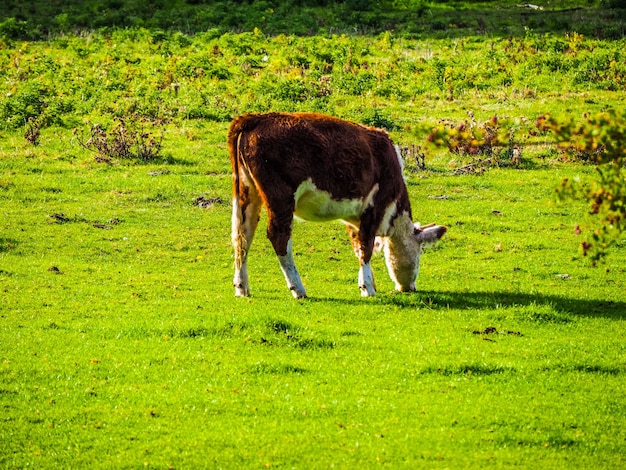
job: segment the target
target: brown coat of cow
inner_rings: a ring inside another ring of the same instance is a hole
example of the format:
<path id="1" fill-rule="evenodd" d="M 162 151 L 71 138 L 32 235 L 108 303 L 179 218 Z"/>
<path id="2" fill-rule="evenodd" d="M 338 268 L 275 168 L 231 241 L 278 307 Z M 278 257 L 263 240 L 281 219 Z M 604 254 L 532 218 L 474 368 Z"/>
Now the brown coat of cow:
<path id="1" fill-rule="evenodd" d="M 263 204 L 268 212 L 268 236 L 278 257 L 289 288 L 295 297 L 305 297 L 306 293 L 294 263 L 291 247 L 291 237 L 294 214 L 306 220 L 322 221 L 340 219 L 346 223 L 360 264 L 359 285 L 363 295 L 374 295 L 375 289 L 370 263 L 376 236 L 385 237 L 384 248 L 390 274 L 398 290 L 414 290 L 422 244 L 439 240 L 447 229 L 441 226 L 413 226 L 409 200 L 403 176 L 400 156 L 386 132 L 323 115 L 311 113 L 246 114 L 233 120 L 228 133 L 228 145 L 233 171 L 233 241 L 236 265 L 234 282 L 237 295 L 250 295 L 247 267 L 247 256 Z"/>

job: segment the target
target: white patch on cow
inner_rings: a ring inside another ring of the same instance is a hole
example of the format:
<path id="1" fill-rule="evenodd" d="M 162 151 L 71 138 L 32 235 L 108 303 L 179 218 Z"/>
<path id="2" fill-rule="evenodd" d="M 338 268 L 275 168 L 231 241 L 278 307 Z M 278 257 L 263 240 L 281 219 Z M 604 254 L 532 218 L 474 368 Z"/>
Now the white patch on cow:
<path id="1" fill-rule="evenodd" d="M 310 178 L 299 185 L 295 193 L 295 216 L 301 219 L 320 222 L 340 219 L 358 227 L 361 214 L 368 207 L 372 205 L 373 199 L 379 188 L 378 184 L 374 185 L 365 198 L 335 200 L 329 192 L 317 188 Z"/>
<path id="2" fill-rule="evenodd" d="M 389 236 L 392 230 L 391 223 L 392 218 L 397 214 L 397 205 L 395 201 L 394 201 L 386 208 L 380 225 L 377 232 L 377 236 Z"/>
<path id="3" fill-rule="evenodd" d="M 361 296 L 365 297 L 368 296 L 375 296 L 376 290 L 373 273 L 370 263 L 366 263 L 368 264 L 363 264 L 360 268 L 358 278 L 358 284 L 361 291 Z"/>
<path id="4" fill-rule="evenodd" d="M 306 292 L 295 264 L 292 249 L 292 240 L 290 239 L 287 245 L 287 253 L 283 256 L 278 256 L 280 266 L 286 280 L 288 288 L 291 290 L 292 294 L 295 298 L 306 298 Z"/>

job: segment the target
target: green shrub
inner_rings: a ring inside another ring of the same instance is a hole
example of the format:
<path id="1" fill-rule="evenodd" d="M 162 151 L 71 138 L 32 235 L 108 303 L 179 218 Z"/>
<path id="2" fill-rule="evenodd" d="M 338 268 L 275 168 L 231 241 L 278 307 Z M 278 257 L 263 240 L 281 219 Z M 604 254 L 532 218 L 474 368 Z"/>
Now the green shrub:
<path id="1" fill-rule="evenodd" d="M 28 25 L 27 21 L 20 21 L 15 19 L 11 17 L 6 19 L 0 23 L 0 38 L 16 40 L 21 39 L 29 39 L 31 35 L 29 34 Z"/>
<path id="2" fill-rule="evenodd" d="M 0 103 L 0 116 L 4 124 L 10 128 L 19 128 L 32 119 L 38 118 L 44 111 L 48 105 L 48 97 L 50 93 L 49 89 L 44 86 L 32 81 L 28 81 L 14 93 L 9 93 L 6 99 Z"/>

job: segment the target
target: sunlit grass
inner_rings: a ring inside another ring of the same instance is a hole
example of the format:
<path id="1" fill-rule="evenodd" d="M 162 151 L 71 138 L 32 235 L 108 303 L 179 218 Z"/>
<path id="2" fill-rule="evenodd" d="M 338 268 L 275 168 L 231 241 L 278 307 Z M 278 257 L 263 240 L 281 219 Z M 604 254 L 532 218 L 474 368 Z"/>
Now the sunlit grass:
<path id="1" fill-rule="evenodd" d="M 522 127 L 544 112 L 576 116 L 621 105 L 623 92 L 606 84 L 624 80 L 618 59 L 612 67 L 590 67 L 621 56 L 621 42 L 532 33 L 514 37 L 412 38 L 387 34 L 370 37 L 272 37 L 259 33 L 191 36 L 139 29 L 51 37 L 47 42 L 2 44 L 0 92 L 0 319 L 0 465 L 7 468 L 215 467 L 220 468 L 436 467 L 617 468 L 624 466 L 625 444 L 624 243 L 619 240 L 602 266 L 594 268 L 580 253 L 575 226 L 592 227 L 583 201 L 558 202 L 554 189 L 563 178 L 591 178 L 593 167 L 565 160 L 543 137 L 518 133 L 523 155 L 519 167 L 486 168 L 483 174 L 453 174 L 469 158 L 425 148 L 425 135 L 439 122 L 507 116 Z M 272 110 L 315 110 L 390 127 L 393 140 L 425 151 L 425 170 L 407 160 L 406 175 L 415 220 L 450 227 L 440 244 L 424 253 L 416 293 L 395 293 L 381 256 L 372 260 L 379 295 L 362 300 L 357 285 L 358 264 L 342 224 L 295 223 L 293 250 L 310 298 L 295 302 L 290 295 L 265 232 L 264 213 L 249 257 L 252 298 L 234 299 L 230 222 L 231 178 L 225 136 L 230 114 Z M 133 117 L 165 133 L 161 155 L 147 163 L 111 159 L 107 164 L 79 145 L 71 129 L 113 124 L 116 116 Z M 36 147 L 23 138 L 27 118 L 46 117 Z"/>
<path id="2" fill-rule="evenodd" d="M 184 164 L 92 164 L 90 155 L 78 151 L 70 163 L 44 145 L 3 159 L 3 219 L 0 254 L 3 304 L 0 322 L 3 426 L 0 433 L 4 466 L 215 466 L 219 467 L 363 465 L 469 467 L 498 466 L 619 466 L 623 461 L 624 332 L 623 253 L 617 249 L 602 268 L 593 268 L 577 254 L 578 240 L 573 228 L 581 219 L 582 207 L 556 203 L 552 188 L 560 178 L 590 171 L 576 165 L 544 164 L 533 170 L 491 170 L 481 176 L 453 176 L 441 170 L 409 174 L 408 182 L 416 219 L 447 224 L 451 228 L 438 247 L 425 253 L 416 294 L 396 294 L 380 257 L 373 262 L 380 294 L 374 299 L 361 299 L 356 283 L 357 263 L 341 224 L 295 224 L 294 247 L 310 298 L 299 302 L 290 297 L 261 223 L 250 257 L 252 299 L 233 298 L 228 174 L 214 173 L 224 162 L 204 159 L 211 151 L 225 157 L 214 134 L 193 130 L 215 144 L 187 156 Z M 225 200 L 204 209 L 193 204 L 199 195 Z M 184 147 L 171 152 L 182 160 Z"/>

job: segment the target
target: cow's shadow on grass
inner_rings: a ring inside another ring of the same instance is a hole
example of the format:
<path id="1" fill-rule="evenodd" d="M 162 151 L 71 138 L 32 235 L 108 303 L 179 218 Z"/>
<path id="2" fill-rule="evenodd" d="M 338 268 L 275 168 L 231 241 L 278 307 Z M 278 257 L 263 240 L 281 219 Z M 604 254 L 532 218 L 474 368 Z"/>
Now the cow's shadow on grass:
<path id="1" fill-rule="evenodd" d="M 382 305 L 391 305 L 402 308 L 440 310 L 447 309 L 476 310 L 491 310 L 513 308 L 518 308 L 526 311 L 528 315 L 545 316 L 549 320 L 547 312 L 552 312 L 558 315 L 562 315 L 562 320 L 566 322 L 568 317 L 589 317 L 608 318 L 618 320 L 626 319 L 626 302 L 608 300 L 587 300 L 549 294 L 535 294 L 520 292 L 491 292 L 421 291 L 413 293 L 391 293 L 383 292 L 371 299 L 347 299 L 313 298 L 308 301 L 330 301 L 358 305 L 362 302 L 367 301 Z"/>

